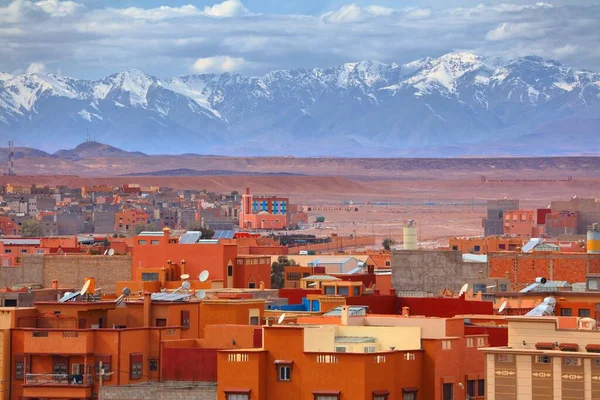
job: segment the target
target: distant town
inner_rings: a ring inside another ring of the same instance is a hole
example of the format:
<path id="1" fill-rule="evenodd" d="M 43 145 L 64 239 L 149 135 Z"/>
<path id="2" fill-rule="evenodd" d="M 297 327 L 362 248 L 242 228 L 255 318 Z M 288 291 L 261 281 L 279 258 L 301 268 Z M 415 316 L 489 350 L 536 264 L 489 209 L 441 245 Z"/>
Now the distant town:
<path id="1" fill-rule="evenodd" d="M 593 379 L 599 366 L 600 338 L 596 324 L 600 316 L 600 202 L 594 198 L 571 198 L 553 201 L 543 209 L 522 209 L 518 199 L 488 200 L 479 236 L 449 236 L 447 245 L 425 246 L 419 238 L 419 221 L 405 219 L 400 240 L 355 232 L 327 232 L 327 213 L 341 213 L 349 218 L 365 205 L 295 204 L 286 196 L 253 193 L 250 187 L 227 193 L 139 185 L 70 187 L 6 184 L 2 189 L 0 224 L 0 281 L 2 360 L 0 387 L 3 398 L 159 399 L 162 392 L 181 399 L 455 399 L 509 399 L 526 392 L 528 398 L 544 398 L 549 393 L 564 398 L 600 398 L 600 383 Z M 360 374 L 360 379 L 345 379 L 350 374 Z"/>

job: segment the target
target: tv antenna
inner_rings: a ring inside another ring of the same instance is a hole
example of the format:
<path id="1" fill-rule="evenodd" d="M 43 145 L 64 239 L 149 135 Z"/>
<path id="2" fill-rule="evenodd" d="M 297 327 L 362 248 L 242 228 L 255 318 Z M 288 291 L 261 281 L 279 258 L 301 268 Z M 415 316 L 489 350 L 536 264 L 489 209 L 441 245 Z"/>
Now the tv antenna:
<path id="1" fill-rule="evenodd" d="M 505 309 L 507 305 L 507 301 L 504 301 L 501 305 L 498 311 L 501 315 Z"/>
<path id="2" fill-rule="evenodd" d="M 459 292 L 459 297 L 460 297 L 467 292 L 469 286 L 468 283 L 465 283 L 461 288 Z"/>
<path id="3" fill-rule="evenodd" d="M 286 314 L 284 313 L 280 315 L 277 322 L 279 325 L 283 323 L 282 322 L 285 320 Z"/>
<path id="4" fill-rule="evenodd" d="M 14 143 L 12 140 L 8 140 L 8 168 L 7 175 L 10 176 L 14 176 L 16 175 L 14 171 Z"/>
<path id="5" fill-rule="evenodd" d="M 199 278 L 200 282 L 206 282 L 209 276 L 209 272 L 208 270 L 204 270 L 199 274 Z"/>

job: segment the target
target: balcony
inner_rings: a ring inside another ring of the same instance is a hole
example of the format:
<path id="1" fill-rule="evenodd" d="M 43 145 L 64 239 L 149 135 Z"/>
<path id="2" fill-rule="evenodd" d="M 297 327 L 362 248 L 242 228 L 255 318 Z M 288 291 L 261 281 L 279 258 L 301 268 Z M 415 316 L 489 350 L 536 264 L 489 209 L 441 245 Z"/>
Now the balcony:
<path id="1" fill-rule="evenodd" d="M 71 331 L 37 330 L 33 330 L 25 335 L 24 348 L 24 353 L 31 354 L 89 354 L 93 353 L 94 347 L 94 331 L 79 331 L 75 330 Z"/>
<path id="2" fill-rule="evenodd" d="M 25 377 L 25 383 L 23 387 L 23 397 L 56 397 L 56 396 L 68 398 L 88 398 L 92 396 L 93 382 L 93 375 L 45 374 L 31 374 L 27 373 Z"/>

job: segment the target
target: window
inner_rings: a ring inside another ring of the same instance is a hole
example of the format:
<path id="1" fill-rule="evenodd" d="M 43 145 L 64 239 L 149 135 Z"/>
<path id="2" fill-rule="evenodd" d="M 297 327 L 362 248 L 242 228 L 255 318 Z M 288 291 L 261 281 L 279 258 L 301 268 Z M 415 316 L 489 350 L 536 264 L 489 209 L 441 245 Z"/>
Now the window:
<path id="1" fill-rule="evenodd" d="M 335 286 L 325 286 L 324 289 L 324 294 L 327 295 L 335 295 Z"/>
<path id="2" fill-rule="evenodd" d="M 405 360 L 410 361 L 415 360 L 415 354 L 413 353 L 406 353 L 403 355 L 404 359 Z"/>
<path id="3" fill-rule="evenodd" d="M 390 261 L 386 261 L 385 264 L 385 266 L 390 266 L 391 264 L 391 262 Z"/>
<path id="4" fill-rule="evenodd" d="M 546 364 L 550 364 L 552 359 L 550 356 L 536 356 L 535 361 L 537 363 Z"/>
<path id="5" fill-rule="evenodd" d="M 339 400 L 339 395 L 315 395 L 314 398 L 314 400 Z"/>
<path id="6" fill-rule="evenodd" d="M 229 277 L 233 276 L 233 267 L 232 265 L 228 265 L 227 273 Z"/>
<path id="7" fill-rule="evenodd" d="M 402 400 L 417 400 L 417 394 L 416 390 L 403 390 L 403 393 Z"/>
<path id="8" fill-rule="evenodd" d="M 151 240 L 151 245 L 159 245 L 159 240 Z"/>
<path id="9" fill-rule="evenodd" d="M 157 318 L 156 321 L 156 327 L 166 327 L 167 325 L 167 320 L 162 318 Z"/>
<path id="10" fill-rule="evenodd" d="M 467 394 L 469 397 L 473 397 L 475 396 L 476 388 L 476 381 L 474 380 L 467 380 Z"/>
<path id="11" fill-rule="evenodd" d="M 483 338 L 477 338 L 477 347 L 483 347 L 485 344 L 485 339 Z"/>
<path id="12" fill-rule="evenodd" d="M 159 279 L 159 275 L 158 273 L 142 272 L 141 279 L 143 281 L 158 281 Z"/>
<path id="13" fill-rule="evenodd" d="M 143 355 L 141 354 L 131 354 L 130 357 L 130 379 L 141 379 L 143 374 Z"/>
<path id="14" fill-rule="evenodd" d="M 589 280 L 588 283 L 588 289 L 590 290 L 594 290 L 594 291 L 598 290 L 599 286 L 598 284 L 598 280 Z"/>
<path id="15" fill-rule="evenodd" d="M 22 248 L 21 253 L 27 253 L 27 249 L 23 249 Z"/>
<path id="16" fill-rule="evenodd" d="M 291 281 L 299 281 L 301 278 L 301 274 L 298 272 L 291 272 L 287 273 L 287 279 Z"/>
<path id="17" fill-rule="evenodd" d="M 278 367 L 278 380 L 281 381 L 290 381 L 291 379 L 291 365 L 281 365 L 279 366 Z"/>
<path id="18" fill-rule="evenodd" d="M 181 313 L 181 323 L 182 329 L 189 329 L 190 327 L 190 311 L 188 310 L 182 310 Z"/>
<path id="19" fill-rule="evenodd" d="M 572 309 L 570 308 L 562 308 L 560 314 L 562 316 L 572 316 Z"/>
<path id="20" fill-rule="evenodd" d="M 244 261 L 243 259 L 237 259 L 237 265 L 243 265 Z"/>
<path id="21" fill-rule="evenodd" d="M 388 398 L 389 392 L 386 390 L 381 390 L 379 391 L 375 391 L 374 390 L 372 399 L 375 400 L 387 400 Z"/>
<path id="22" fill-rule="evenodd" d="M 335 348 L 335 352 L 345 353 L 347 349 L 346 348 L 345 346 L 336 346 Z"/>
<path id="23" fill-rule="evenodd" d="M 596 358 L 594 361 L 594 365 L 597 367 L 600 367 L 600 358 Z"/>
<path id="24" fill-rule="evenodd" d="M 68 373 L 68 359 L 65 357 L 58 356 L 54 356 L 53 359 L 53 374 L 58 375 L 67 375 Z"/>
<path id="25" fill-rule="evenodd" d="M 486 396 L 485 395 L 485 380 L 483 379 L 479 379 L 477 382 L 477 390 L 478 388 L 477 396 L 482 397 Z"/>
<path id="26" fill-rule="evenodd" d="M 338 295 L 347 296 L 349 293 L 349 288 L 346 286 L 342 286 L 344 287 L 338 287 Z"/>
<path id="27" fill-rule="evenodd" d="M 443 400 L 453 400 L 453 383 L 444 383 L 443 386 Z"/>
<path id="28" fill-rule="evenodd" d="M 474 343 L 473 338 L 467 338 L 466 341 L 466 347 L 473 347 L 474 345 Z"/>
<path id="29" fill-rule="evenodd" d="M 581 358 L 575 357 L 565 357 L 563 360 L 564 365 L 569 366 L 580 366 L 581 364 Z"/>
<path id="30" fill-rule="evenodd" d="M 145 240 L 138 240 L 138 245 L 146 245 L 147 243 L 147 241 Z"/>
<path id="31" fill-rule="evenodd" d="M 507 284 L 500 284 L 499 287 L 499 291 L 502 292 L 506 292 L 507 290 Z"/>
<path id="32" fill-rule="evenodd" d="M 236 393 L 226 393 L 226 399 L 229 400 L 249 400 L 249 396 L 248 394 Z"/>
<path id="33" fill-rule="evenodd" d="M 452 248 L 453 251 L 458 251 L 458 246 L 457 245 L 453 245 Z"/>
<path id="34" fill-rule="evenodd" d="M 154 372 L 158 371 L 158 359 L 149 359 L 149 371 Z"/>
<path id="35" fill-rule="evenodd" d="M 100 363 L 102 363 L 102 370 L 103 368 L 105 374 L 103 378 L 104 381 L 110 380 L 111 376 L 112 375 L 105 375 L 111 372 L 111 355 L 96 355 L 95 358 L 95 363 L 96 375 L 97 379 L 99 379 L 100 371 Z"/>
<path id="36" fill-rule="evenodd" d="M 359 296 L 360 294 L 360 287 L 356 286 L 354 287 L 353 288 L 353 295 L 355 296 Z"/>
<path id="37" fill-rule="evenodd" d="M 5 253 L 8 254 L 12 253 L 12 250 L 10 249 L 5 249 Z"/>
<path id="38" fill-rule="evenodd" d="M 497 354 L 496 357 L 496 361 L 499 362 L 513 362 L 513 355 L 511 354 Z"/>
<path id="39" fill-rule="evenodd" d="M 450 350 L 452 347 L 452 342 L 448 340 L 443 340 L 442 343 L 442 349 L 445 350 Z"/>
<path id="40" fill-rule="evenodd" d="M 364 349 L 364 353 L 375 353 L 376 349 L 375 346 L 365 346 Z"/>
<path id="41" fill-rule="evenodd" d="M 249 321 L 249 325 L 259 325 L 259 316 L 251 316 Z"/>
<path id="42" fill-rule="evenodd" d="M 475 252 L 479 252 L 481 249 L 480 245 L 475 245 L 473 249 Z"/>
<path id="43" fill-rule="evenodd" d="M 20 355 L 21 356 L 16 356 L 15 365 L 15 379 L 19 380 L 23 380 L 24 378 L 25 363 L 25 359 L 24 356 Z"/>
<path id="44" fill-rule="evenodd" d="M 589 318 L 590 316 L 590 310 L 588 309 L 579 309 L 578 313 L 580 318 L 587 317 Z"/>
<path id="45" fill-rule="evenodd" d="M 499 244 L 498 248 L 500 249 L 498 250 L 504 250 L 506 249 L 506 245 L 504 244 Z"/>

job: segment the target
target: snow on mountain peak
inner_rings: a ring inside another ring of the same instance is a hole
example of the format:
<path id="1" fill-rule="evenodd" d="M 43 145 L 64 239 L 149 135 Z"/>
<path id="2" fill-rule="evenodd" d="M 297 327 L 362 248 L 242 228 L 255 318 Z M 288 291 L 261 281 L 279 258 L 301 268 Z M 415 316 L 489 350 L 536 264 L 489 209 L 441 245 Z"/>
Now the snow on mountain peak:
<path id="1" fill-rule="evenodd" d="M 148 103 L 147 100 L 147 94 L 150 87 L 154 84 L 160 84 L 157 80 L 138 69 L 133 69 L 112 75 L 111 75 L 106 83 L 100 83 L 94 93 L 97 98 L 103 99 L 111 92 L 117 90 L 129 93 L 129 98 L 131 105 L 136 106 L 146 107 Z"/>

